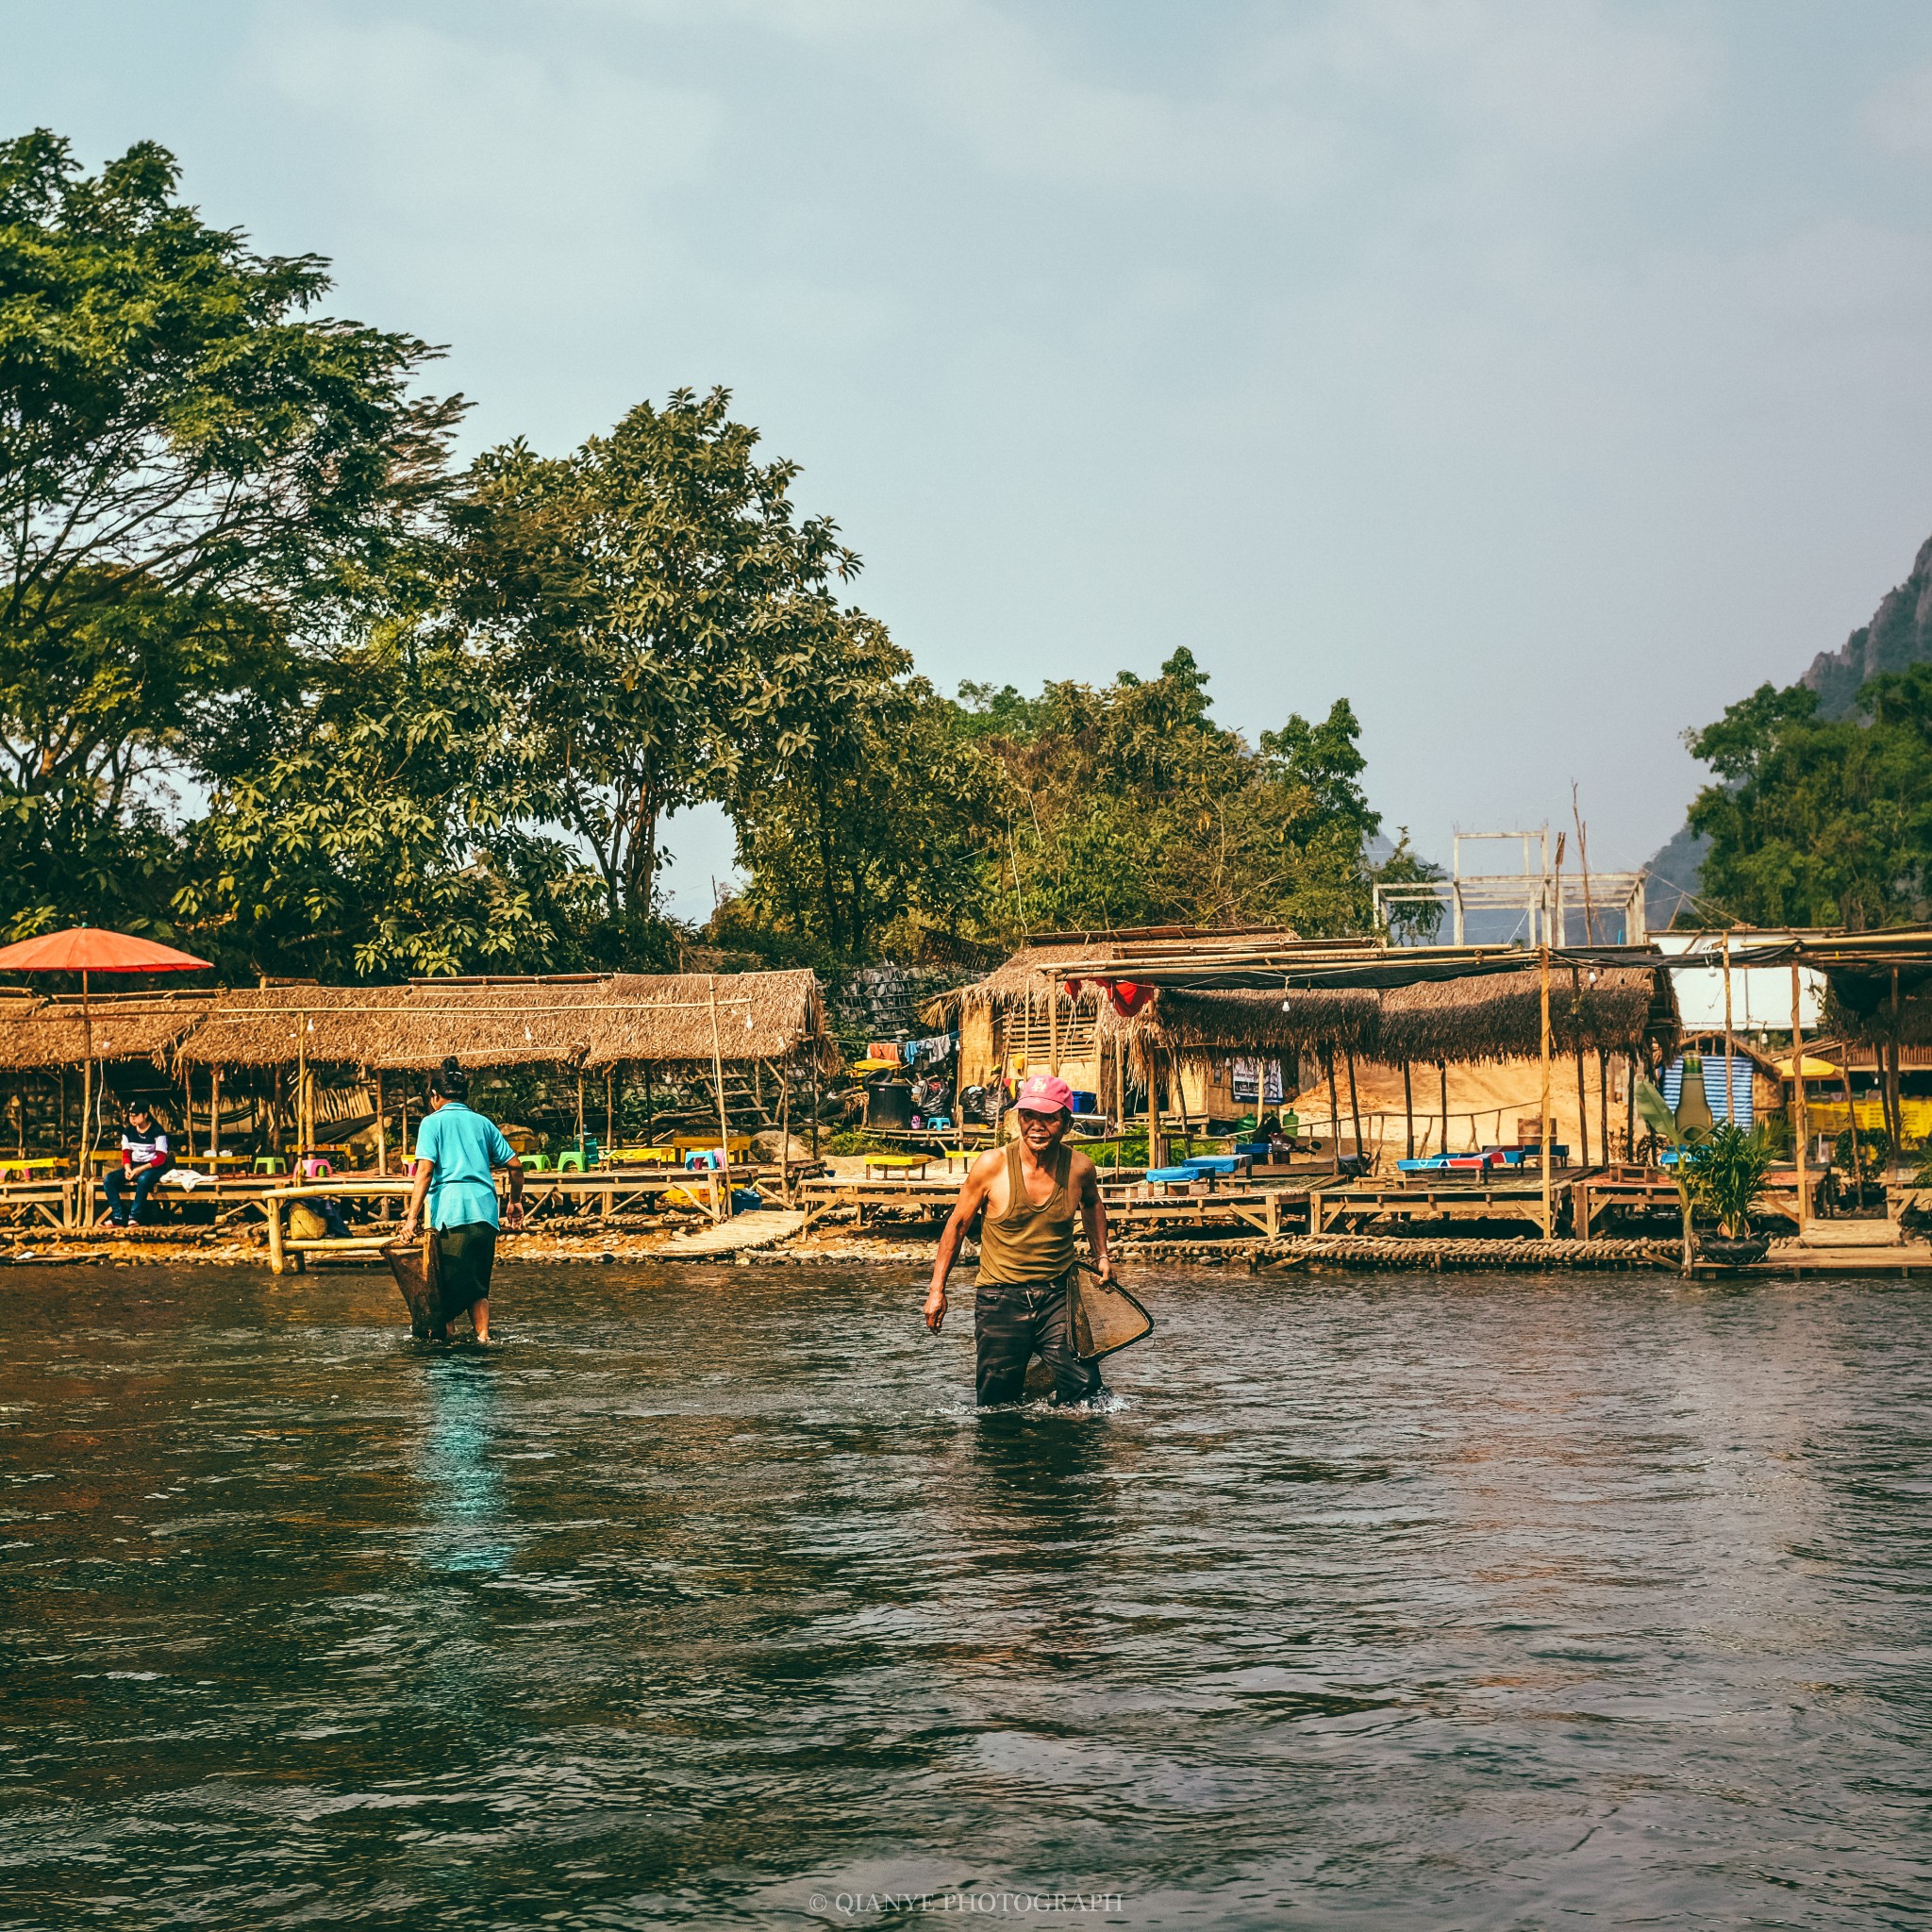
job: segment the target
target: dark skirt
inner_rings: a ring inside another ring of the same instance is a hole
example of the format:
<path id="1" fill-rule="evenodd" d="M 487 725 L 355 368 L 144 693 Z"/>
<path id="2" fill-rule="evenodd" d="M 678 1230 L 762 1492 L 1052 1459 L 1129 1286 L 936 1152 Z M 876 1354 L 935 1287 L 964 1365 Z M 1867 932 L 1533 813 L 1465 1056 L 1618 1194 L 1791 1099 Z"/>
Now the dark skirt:
<path id="1" fill-rule="evenodd" d="M 442 1307 L 446 1320 L 490 1295 L 497 1226 L 491 1223 L 479 1222 L 459 1224 L 437 1231 Z"/>

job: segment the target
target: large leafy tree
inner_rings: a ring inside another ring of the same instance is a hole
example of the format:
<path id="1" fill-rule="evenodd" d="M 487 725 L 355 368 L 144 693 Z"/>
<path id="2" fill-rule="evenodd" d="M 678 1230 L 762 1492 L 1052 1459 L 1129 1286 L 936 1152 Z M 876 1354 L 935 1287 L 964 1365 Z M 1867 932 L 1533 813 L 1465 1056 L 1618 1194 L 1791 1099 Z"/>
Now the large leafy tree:
<path id="1" fill-rule="evenodd" d="M 731 420 L 727 391 L 675 391 L 661 409 L 646 402 L 564 458 L 541 458 L 521 441 L 490 452 L 475 464 L 455 516 L 462 542 L 462 608 L 496 643 L 492 675 L 541 748 L 556 815 L 586 847 L 601 878 L 610 920 L 634 924 L 654 914 L 663 816 L 701 798 L 724 795 L 742 765 L 731 743 L 730 712 L 755 701 L 795 660 L 801 604 L 818 611 L 832 581 L 858 568 L 826 519 L 799 519 L 789 493 L 798 466 L 757 459 L 758 431 Z"/>
<path id="2" fill-rule="evenodd" d="M 1712 841 L 1702 873 L 1705 896 L 1732 917 L 1763 924 L 1842 924 L 1857 929 L 1932 918 L 1932 665 L 1871 678 L 1859 691 L 1856 714 L 1840 721 L 1819 718 L 1816 694 L 1807 687 L 1762 687 L 1687 741 L 1720 780 L 1700 792 L 1690 808 L 1690 824 Z"/>
<path id="3" fill-rule="evenodd" d="M 1358 724 L 1345 699 L 1316 723 L 1292 714 L 1279 732 L 1263 732 L 1258 752 L 1212 720 L 1205 673 L 1183 647 L 1149 680 L 1123 672 L 1109 687 L 1054 682 L 1033 701 L 1009 689 L 964 686 L 956 729 L 1000 759 L 1005 780 L 983 846 L 981 918 L 1004 939 L 1027 931 L 1158 924 L 1284 923 L 1312 936 L 1364 931 L 1373 917 L 1369 844 L 1382 825 L 1362 791 Z M 1379 872 L 1405 879 L 1430 875 L 1403 841 Z"/>
<path id="4" fill-rule="evenodd" d="M 194 863 L 175 904 L 181 923 L 229 969 L 345 979 L 552 967 L 567 955 L 584 917 L 584 877 L 559 845 L 530 831 L 545 791 L 535 748 L 490 691 L 482 664 L 461 638 L 419 618 L 392 618 L 306 662 L 301 702 L 270 712 L 219 779 L 207 816 L 190 829 Z"/>
<path id="5" fill-rule="evenodd" d="M 178 197 L 175 159 L 147 142 L 88 175 L 60 138 L 42 130 L 0 144 L 0 928 L 31 929 L 66 912 L 164 922 L 171 852 L 154 807 L 156 781 L 226 723 L 230 708 L 257 704 L 291 675 L 288 645 L 319 602 L 379 575 L 399 529 L 437 489 L 458 401 L 419 396 L 412 385 L 432 351 L 417 340 L 313 314 L 330 284 L 320 258 L 259 256 L 239 231 L 212 227 Z"/>
<path id="6" fill-rule="evenodd" d="M 814 596 L 796 600 L 724 692 L 719 770 L 750 883 L 730 922 L 735 929 L 749 923 L 830 962 L 868 958 L 890 934 L 912 941 L 921 926 L 954 935 L 974 919 L 980 870 L 976 848 L 994 800 L 997 767 L 952 729 L 952 712 L 875 621 Z"/>

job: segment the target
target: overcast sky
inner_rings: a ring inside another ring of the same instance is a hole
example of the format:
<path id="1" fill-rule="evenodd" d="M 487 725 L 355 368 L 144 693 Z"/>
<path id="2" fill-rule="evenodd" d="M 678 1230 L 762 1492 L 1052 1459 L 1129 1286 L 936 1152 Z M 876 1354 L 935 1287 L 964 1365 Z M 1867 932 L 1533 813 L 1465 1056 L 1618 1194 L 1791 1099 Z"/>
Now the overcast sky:
<path id="1" fill-rule="evenodd" d="M 1346 694 L 1359 711 L 1374 804 L 1445 859 L 1451 831 L 1566 821 L 1576 780 L 1597 865 L 1639 862 L 1675 827 L 1699 777 L 1678 737 L 1767 676 L 1784 683 L 1868 616 L 1932 527 L 1932 8 L 1921 4 L 1608 4 L 1608 0 L 1348 0 L 1332 5 L 1022 0 L 549 0 L 547 5 L 0 3 L 0 121 L 63 131 L 91 164 L 145 136 L 172 147 L 208 218 L 335 261 L 339 311 L 448 343 L 446 381 L 474 398 L 473 444 L 521 435 L 558 452 L 673 386 L 724 384 L 867 561 L 857 591 L 941 685 L 1149 672 L 1179 642 L 1209 668 L 1219 717 L 1251 735 Z M 729 848 L 701 827 L 680 838 L 679 904 L 702 911 Z"/>

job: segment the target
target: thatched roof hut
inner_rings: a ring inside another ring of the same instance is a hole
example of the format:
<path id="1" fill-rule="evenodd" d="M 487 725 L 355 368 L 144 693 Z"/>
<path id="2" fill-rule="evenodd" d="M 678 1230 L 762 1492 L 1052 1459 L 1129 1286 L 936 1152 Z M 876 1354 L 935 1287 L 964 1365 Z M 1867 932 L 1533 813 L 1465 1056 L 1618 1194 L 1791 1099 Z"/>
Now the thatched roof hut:
<path id="1" fill-rule="evenodd" d="M 1827 969 L 1823 1024 L 1828 1035 L 1878 1049 L 1893 1045 L 1922 1047 L 1932 1045 L 1932 965 L 1923 963 L 1924 953 L 1915 959 L 1904 944 L 1886 949 L 1903 956 L 1899 963 L 1888 963 L 1874 946 L 1876 962 Z M 1925 952 L 1932 952 L 1932 935 L 1927 935 Z"/>
<path id="2" fill-rule="evenodd" d="M 981 1008 L 1002 1011 L 1017 1007 L 1048 1007 L 1058 984 L 1042 969 L 1092 959 L 1103 960 L 1119 958 L 1123 949 L 1117 941 L 1071 941 L 1024 946 L 989 974 L 971 984 L 938 994 L 919 1008 L 927 1024 L 956 1024 L 962 1012 Z M 1079 999 L 1091 1008 L 1099 996 L 1091 987 L 1083 986 Z"/>
<path id="3" fill-rule="evenodd" d="M 205 1022 L 181 1044 L 176 1058 L 189 1065 L 229 1068 L 271 1068 L 292 1063 L 300 1057 L 315 1063 L 366 1064 L 367 1052 L 391 1016 L 407 1003 L 409 989 L 393 987 L 342 988 L 296 983 L 224 991 Z"/>
<path id="4" fill-rule="evenodd" d="M 91 1023 L 92 1056 L 98 1061 L 146 1059 L 164 1067 L 172 1051 L 210 1011 L 215 995 L 205 991 L 113 994 L 87 1000 L 88 1024 L 83 1021 L 82 1000 L 77 996 L 0 1002 L 0 1068 L 16 1071 L 77 1065 L 84 1059 Z"/>
<path id="5" fill-rule="evenodd" d="M 1541 1054 L 1541 975 L 1537 966 L 1438 981 L 1390 990 L 1381 995 L 1380 1027 L 1373 1057 L 1388 1064 L 1423 1063 L 1469 1064 L 1534 1058 Z M 1678 1019 L 1668 974 L 1639 967 L 1567 967 L 1558 961 L 1551 973 L 1550 1006 L 1553 1048 L 1557 1054 L 1641 1052 L 1649 1041 L 1674 1041 Z"/>
<path id="6" fill-rule="evenodd" d="M 452 1056 L 467 1070 L 544 1065 L 603 1068 L 625 1061 L 708 1066 L 712 1058 L 711 1003 L 715 989 L 720 1057 L 726 1065 L 815 1056 L 830 1070 L 841 1063 L 826 1031 L 817 980 L 808 970 L 716 976 L 624 974 L 547 978 L 419 981 L 404 987 L 339 988 L 290 983 L 222 993 L 205 1023 L 181 1044 L 179 1058 L 190 1064 L 234 1068 L 285 1066 L 302 1056 L 312 1063 L 351 1065 L 374 1071 L 429 1071 Z"/>
<path id="7" fill-rule="evenodd" d="M 1106 1051 L 1119 1039 L 1138 1076 L 1145 1078 L 1150 1052 L 1167 1060 L 1203 1064 L 1230 1058 L 1351 1050 L 1362 1055 L 1372 1051 L 1377 1035 L 1378 1008 L 1376 993 L 1359 991 L 1189 991 L 1159 988 L 1146 1006 L 1127 1017 L 1102 1002 L 1098 1032 Z"/>
<path id="8" fill-rule="evenodd" d="M 545 1064 L 577 1066 L 611 998 L 609 979 L 538 980 L 524 981 L 415 982 L 408 990 L 408 999 L 382 1022 L 380 1037 L 371 1039 L 364 1063 L 375 1069 L 428 1072 L 454 1057 L 466 1071 Z"/>
<path id="9" fill-rule="evenodd" d="M 1541 1050 L 1540 974 L 1536 964 L 1526 963 L 1405 984 L 1209 991 L 1160 985 L 1135 1013 L 1123 1017 L 1091 980 L 1071 1000 L 1061 993 L 1061 1014 L 1093 1014 L 1097 1044 L 1104 1055 L 1123 1044 L 1136 1074 L 1144 1077 L 1150 1052 L 1168 1061 L 1208 1063 L 1238 1056 L 1344 1054 L 1383 1063 L 1469 1064 L 1537 1058 Z M 1650 1041 L 1674 1042 L 1679 1024 L 1668 974 L 1648 966 L 1558 961 L 1552 971 L 1551 1011 L 1554 1050 L 1560 1054 L 1642 1052 Z M 929 1004 L 928 1015 L 1048 1007 L 1056 984 L 1045 968 L 1124 957 L 1123 947 L 1082 941 L 1028 947 L 984 979 Z M 1379 976 L 1399 972 L 1404 957 L 1397 950 L 1381 956 Z"/>
<path id="10" fill-rule="evenodd" d="M 842 1070 L 843 1058 L 827 1027 L 821 989 L 812 971 L 800 969 L 728 974 L 616 975 L 604 983 L 608 993 L 585 1049 L 583 1064 L 596 1069 L 627 1061 L 708 1066 L 713 1058 L 715 1010 L 717 1056 L 726 1064 L 814 1060 L 829 1074 Z"/>
<path id="11" fill-rule="evenodd" d="M 1231 931 L 1187 928 L 1154 928 L 1101 934 L 1059 934 L 1028 943 L 980 980 L 936 996 L 920 1009 L 928 1024 L 956 1024 L 962 1013 L 982 1008 L 1002 1012 L 1020 1008 L 1047 1008 L 1060 984 L 1050 975 L 1050 969 L 1082 963 L 1104 967 L 1108 961 L 1157 961 L 1170 954 L 1177 957 L 1235 946 L 1257 952 L 1273 947 L 1291 950 L 1302 945 L 1296 934 L 1285 928 L 1246 928 Z M 1103 998 L 1091 979 L 1080 983 L 1074 1004 L 1090 1010 Z"/>

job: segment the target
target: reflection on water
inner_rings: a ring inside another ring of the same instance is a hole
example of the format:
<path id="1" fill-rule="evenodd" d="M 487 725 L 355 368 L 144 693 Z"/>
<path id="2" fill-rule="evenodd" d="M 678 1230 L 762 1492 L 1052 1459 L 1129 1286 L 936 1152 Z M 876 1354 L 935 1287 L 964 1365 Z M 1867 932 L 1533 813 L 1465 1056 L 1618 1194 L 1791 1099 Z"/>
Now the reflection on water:
<path id="1" fill-rule="evenodd" d="M 428 1350 L 410 1342 L 391 1289 L 371 1276 L 8 1270 L 0 1305 L 0 1924 L 601 1926 L 919 1923 L 863 1905 L 866 1894 L 1075 1889 L 1119 1894 L 1119 1923 L 1319 1926 L 1902 1926 L 1923 1923 L 1932 1707 L 1932 1298 L 1910 1285 L 1852 1282 L 1715 1292 L 1659 1279 L 1257 1281 L 1207 1275 L 1149 1284 L 1162 1328 L 1108 1368 L 1118 1399 L 1097 1411 L 972 1412 L 969 1334 L 926 1337 L 906 1282 L 747 1269 L 673 1276 L 601 1268 L 586 1282 L 512 1272 L 500 1286 L 501 1349 Z M 1024 1911 L 1005 1923 L 1099 1923 Z"/>
<path id="2" fill-rule="evenodd" d="M 452 1572 L 498 1570 L 508 1560 L 514 1546 L 505 1511 L 505 1485 L 493 1460 L 493 1429 L 497 1385 L 493 1368 L 500 1357 L 475 1347 L 446 1352 L 433 1344 L 423 1344 L 429 1410 L 417 1460 L 427 1528 L 418 1545 L 428 1567 Z"/>

